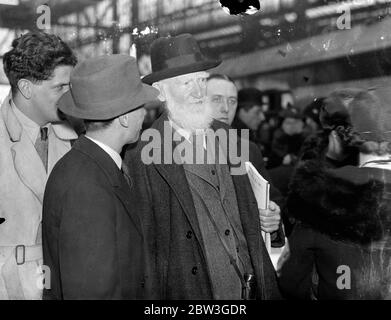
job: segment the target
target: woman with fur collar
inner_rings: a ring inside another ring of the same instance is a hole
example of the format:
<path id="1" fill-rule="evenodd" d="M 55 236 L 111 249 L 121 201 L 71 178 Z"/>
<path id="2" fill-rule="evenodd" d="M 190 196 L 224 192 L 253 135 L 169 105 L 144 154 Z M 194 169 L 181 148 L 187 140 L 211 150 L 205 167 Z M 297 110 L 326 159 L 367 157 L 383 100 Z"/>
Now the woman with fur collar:
<path id="1" fill-rule="evenodd" d="M 366 91 L 354 89 L 346 89 L 333 92 L 325 101 L 320 116 L 322 124 L 328 134 L 328 144 L 320 140 L 314 145 L 316 152 L 306 152 L 298 166 L 291 182 L 287 205 L 289 212 L 296 220 L 296 224 L 289 238 L 289 253 L 283 254 L 279 264 L 279 283 L 282 291 L 287 298 L 310 299 L 391 299 L 391 112 L 384 109 L 374 95 Z M 319 278 L 315 289 L 313 283 L 314 269 Z M 341 167 L 335 164 L 350 163 Z M 356 156 L 356 161 L 351 160 Z"/>

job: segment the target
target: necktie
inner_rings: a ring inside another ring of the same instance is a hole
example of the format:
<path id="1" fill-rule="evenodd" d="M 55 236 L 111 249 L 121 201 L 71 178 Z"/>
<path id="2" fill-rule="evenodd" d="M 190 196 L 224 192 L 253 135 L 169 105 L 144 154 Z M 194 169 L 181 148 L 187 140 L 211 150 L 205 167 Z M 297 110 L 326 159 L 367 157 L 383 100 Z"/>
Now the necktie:
<path id="1" fill-rule="evenodd" d="M 206 151 L 204 147 L 205 138 L 206 138 L 204 134 L 200 134 L 196 135 L 194 134 L 190 137 L 193 149 L 193 164 L 206 164 L 206 155 L 207 157 Z"/>
<path id="2" fill-rule="evenodd" d="M 43 127 L 41 128 L 40 129 L 40 134 L 37 138 L 35 144 L 35 148 L 37 152 L 41 159 L 46 171 L 47 171 L 48 157 L 48 128 L 44 127 Z"/>
<path id="3" fill-rule="evenodd" d="M 129 186 L 130 188 L 131 186 L 131 180 L 129 172 L 129 169 L 126 164 L 122 163 L 121 168 L 121 170 L 125 179 Z"/>

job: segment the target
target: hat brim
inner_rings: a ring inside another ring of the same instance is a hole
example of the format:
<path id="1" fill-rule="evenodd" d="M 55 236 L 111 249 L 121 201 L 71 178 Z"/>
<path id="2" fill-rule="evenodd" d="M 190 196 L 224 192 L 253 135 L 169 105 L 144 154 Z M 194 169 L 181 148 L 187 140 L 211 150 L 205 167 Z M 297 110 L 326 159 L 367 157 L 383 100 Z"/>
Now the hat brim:
<path id="1" fill-rule="evenodd" d="M 165 69 L 161 71 L 156 72 L 152 72 L 152 73 L 142 78 L 142 82 L 148 84 L 152 84 L 155 82 L 185 74 L 201 71 L 204 71 L 213 68 L 217 66 L 221 63 L 221 60 L 207 60 L 205 61 L 201 61 L 190 64 L 189 65 L 172 68 Z"/>
<path id="2" fill-rule="evenodd" d="M 65 114 L 77 118 L 87 120 L 109 120 L 137 109 L 146 103 L 157 100 L 159 94 L 158 90 L 148 85 L 142 84 L 141 83 L 142 89 L 135 94 L 126 94 L 113 101 L 106 101 L 97 104 L 92 108 L 88 108 L 78 105 L 73 96 L 71 90 L 65 93 L 60 99 L 57 104 L 59 110 Z"/>

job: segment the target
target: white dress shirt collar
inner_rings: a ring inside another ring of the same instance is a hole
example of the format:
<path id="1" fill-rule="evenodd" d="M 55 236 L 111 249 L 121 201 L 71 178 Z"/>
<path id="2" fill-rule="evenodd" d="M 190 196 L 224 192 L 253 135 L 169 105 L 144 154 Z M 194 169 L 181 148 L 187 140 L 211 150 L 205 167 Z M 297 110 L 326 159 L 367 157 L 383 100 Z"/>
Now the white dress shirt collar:
<path id="1" fill-rule="evenodd" d="M 191 131 L 184 129 L 180 127 L 174 122 L 170 119 L 169 120 L 170 124 L 175 131 L 182 136 L 189 142 L 192 143 L 191 139 L 192 133 Z M 206 134 L 205 130 L 201 130 L 201 129 L 197 131 L 197 135 L 202 135 L 203 141 L 203 146 L 205 150 L 206 148 Z"/>
<path id="2" fill-rule="evenodd" d="M 86 135 L 84 136 L 89 139 L 95 143 L 105 151 L 112 159 L 120 170 L 121 170 L 122 164 L 122 159 L 119 153 L 117 152 L 107 145 L 90 137 Z"/>
<path id="3" fill-rule="evenodd" d="M 33 144 L 35 144 L 37 138 L 40 133 L 40 126 L 28 117 L 21 111 L 19 110 L 11 98 L 10 102 L 12 111 L 13 111 L 16 117 L 22 126 L 23 129 L 27 134 Z"/>

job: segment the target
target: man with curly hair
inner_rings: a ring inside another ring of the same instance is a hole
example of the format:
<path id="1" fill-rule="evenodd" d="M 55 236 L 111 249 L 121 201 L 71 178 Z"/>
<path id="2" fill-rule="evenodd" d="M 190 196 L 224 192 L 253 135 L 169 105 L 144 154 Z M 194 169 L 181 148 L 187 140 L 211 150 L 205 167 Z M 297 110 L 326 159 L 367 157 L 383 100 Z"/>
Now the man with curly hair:
<path id="1" fill-rule="evenodd" d="M 56 105 L 60 97 L 69 90 L 70 73 L 78 61 L 70 48 L 59 37 L 41 32 L 29 32 L 14 40 L 11 49 L 3 57 L 4 70 L 11 86 L 11 92 L 0 107 L 0 215 L 1 219 L 0 230 L 0 299 L 41 299 L 44 280 L 40 273 L 42 262 L 41 220 L 43 195 L 47 177 L 56 163 L 71 147 L 71 140 L 76 139 L 77 135 L 69 125 L 61 122 Z"/>

